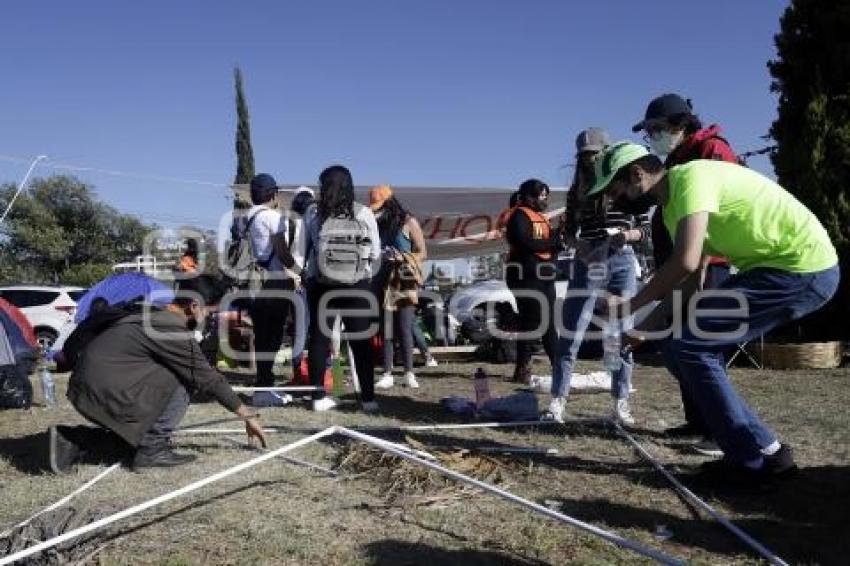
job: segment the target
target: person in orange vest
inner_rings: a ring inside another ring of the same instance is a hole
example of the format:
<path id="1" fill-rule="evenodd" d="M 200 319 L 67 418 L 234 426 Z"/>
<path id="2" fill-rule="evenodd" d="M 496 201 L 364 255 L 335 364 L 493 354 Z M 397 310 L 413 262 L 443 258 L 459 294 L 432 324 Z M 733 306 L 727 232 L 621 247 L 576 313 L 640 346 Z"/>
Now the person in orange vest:
<path id="1" fill-rule="evenodd" d="M 556 271 L 554 261 L 558 239 L 545 216 L 550 190 L 547 184 L 537 179 L 530 179 L 520 184 L 517 203 L 507 221 L 506 234 L 509 250 L 505 270 L 506 284 L 514 294 L 519 318 L 519 332 L 542 335 L 544 350 L 552 362 L 557 337 L 554 324 L 555 284 Z M 513 381 L 528 383 L 531 377 L 530 364 L 533 344 L 537 340 L 524 337 L 516 341 L 517 353 Z"/>

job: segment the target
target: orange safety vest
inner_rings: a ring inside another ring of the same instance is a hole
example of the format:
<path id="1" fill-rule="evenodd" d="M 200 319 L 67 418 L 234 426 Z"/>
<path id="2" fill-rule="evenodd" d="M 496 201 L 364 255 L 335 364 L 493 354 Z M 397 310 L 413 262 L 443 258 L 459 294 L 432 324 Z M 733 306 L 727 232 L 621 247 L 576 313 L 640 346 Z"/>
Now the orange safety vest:
<path id="1" fill-rule="evenodd" d="M 514 213 L 520 210 L 524 212 L 532 223 L 532 239 L 541 239 L 548 240 L 551 236 L 551 228 L 548 219 L 542 214 L 526 206 L 518 206 L 513 209 Z M 540 251 L 533 254 L 540 259 L 546 261 L 552 260 L 553 255 L 551 251 Z M 520 250 L 512 245 L 511 250 L 512 255 Z"/>

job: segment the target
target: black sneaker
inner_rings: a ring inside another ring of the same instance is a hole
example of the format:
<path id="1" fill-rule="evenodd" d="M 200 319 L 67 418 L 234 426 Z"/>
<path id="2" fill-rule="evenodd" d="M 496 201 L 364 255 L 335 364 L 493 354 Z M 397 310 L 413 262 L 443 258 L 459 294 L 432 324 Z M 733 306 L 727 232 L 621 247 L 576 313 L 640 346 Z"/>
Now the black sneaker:
<path id="1" fill-rule="evenodd" d="M 148 468 L 167 467 L 174 467 L 190 463 L 196 459 L 196 455 L 177 453 L 166 447 L 156 450 L 138 449 L 132 463 L 133 472 Z"/>
<path id="2" fill-rule="evenodd" d="M 49 467 L 52 472 L 56 474 L 63 474 L 68 473 L 79 459 L 80 455 L 80 448 L 63 434 L 61 430 L 66 427 L 52 426 L 48 430 L 48 451 Z"/>
<path id="3" fill-rule="evenodd" d="M 780 449 L 772 455 L 764 456 L 764 463 L 762 467 L 759 471 L 768 478 L 782 478 L 789 477 L 797 472 L 798 468 L 794 460 L 792 448 L 786 444 L 781 444 Z"/>
<path id="4" fill-rule="evenodd" d="M 696 427 L 687 423 L 679 426 L 668 428 L 664 430 L 664 435 L 673 438 L 683 438 L 700 436 L 703 433 Z"/>

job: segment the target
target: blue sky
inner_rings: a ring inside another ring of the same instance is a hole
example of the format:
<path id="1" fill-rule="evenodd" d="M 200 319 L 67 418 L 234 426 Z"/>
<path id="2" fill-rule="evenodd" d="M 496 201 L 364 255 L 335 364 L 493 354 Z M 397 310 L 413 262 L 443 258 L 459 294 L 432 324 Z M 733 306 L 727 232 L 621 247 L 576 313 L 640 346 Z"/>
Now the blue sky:
<path id="1" fill-rule="evenodd" d="M 513 186 L 534 175 L 556 185 L 565 185 L 576 132 L 589 125 L 603 125 L 617 138 L 628 138 L 651 98 L 669 90 L 690 96 L 705 122 L 719 122 L 738 151 L 760 148 L 776 111 L 765 62 L 774 56 L 773 40 L 786 0 L 698 2 L 414 1 L 218 2 L 156 1 L 12 2 L 4 5 L 4 32 L 0 38 L 0 58 L 5 79 L 0 156 L 30 157 L 45 153 L 57 162 L 104 169 L 227 184 L 235 171 L 233 65 L 239 63 L 244 73 L 258 171 L 269 171 L 281 182 L 313 182 L 323 167 L 338 161 L 350 167 L 358 184 Z M 228 205 L 225 189 L 182 182 L 145 180 L 81 171 L 78 176 L 95 185 L 100 196 L 118 208 L 166 225 L 184 220 L 212 226 Z M 27 165 L 0 157 L 0 182 L 18 181 Z M 750 165 L 771 174 L 767 159 L 754 159 Z"/>

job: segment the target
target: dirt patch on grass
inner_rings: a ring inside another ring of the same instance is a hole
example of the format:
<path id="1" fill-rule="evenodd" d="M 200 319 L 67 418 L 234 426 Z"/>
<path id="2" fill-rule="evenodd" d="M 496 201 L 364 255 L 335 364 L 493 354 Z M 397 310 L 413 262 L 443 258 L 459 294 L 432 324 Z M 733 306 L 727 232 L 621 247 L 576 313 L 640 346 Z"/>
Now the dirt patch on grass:
<path id="1" fill-rule="evenodd" d="M 596 538 L 481 493 L 475 493 L 355 442 L 334 439 L 302 447 L 291 455 L 340 472 L 335 477 L 281 460 L 271 461 L 108 528 L 101 540 L 103 547 L 90 562 L 104 564 L 494 564 L 635 563 L 642 559 Z M 472 395 L 473 364 L 454 364 L 420 370 L 420 390 L 398 388 L 379 394 L 380 415 L 363 415 L 353 395 L 343 396 L 341 410 L 314 414 L 301 404 L 262 411 L 266 425 L 282 427 L 272 440 L 276 447 L 333 424 L 357 428 L 393 442 L 405 442 L 405 434 L 424 449 L 443 455 L 464 454 L 448 466 L 495 483 L 500 481 L 517 494 L 692 562 L 745 564 L 759 562 L 738 540 L 714 523 L 699 517 L 610 428 L 586 423 L 516 429 L 439 430 L 402 433 L 400 425 L 457 421 L 442 410 L 438 399 L 448 395 Z M 743 395 L 795 451 L 802 472 L 773 493 L 763 494 L 693 486 L 704 499 L 790 562 L 843 563 L 850 552 L 846 532 L 850 500 L 849 369 L 811 372 L 775 372 L 734 369 L 733 378 Z M 101 470 L 96 466 L 81 466 L 72 475 L 56 477 L 43 472 L 43 432 L 49 424 L 83 422 L 64 399 L 56 410 L 0 411 L 0 531 L 69 493 Z M 75 500 L 86 509 L 121 509 L 161 494 L 255 456 L 248 448 L 224 437 L 191 435 L 174 438 L 178 449 L 199 455 L 191 467 L 140 474 L 121 469 Z M 686 442 L 666 439 L 660 431 L 681 422 L 677 385 L 661 368 L 639 367 L 635 370 L 633 404 L 638 439 L 657 457 L 685 478 L 705 459 L 691 452 Z M 239 428 L 216 404 L 192 405 L 183 424 Z M 611 409 L 609 395 L 574 395 L 567 406 L 570 417 L 603 416 Z M 474 450 L 482 446 L 516 446 L 558 450 L 551 455 L 483 456 Z M 462 467 L 470 455 L 500 463 L 491 470 Z M 493 395 L 511 394 L 517 386 L 494 377 Z M 484 366 L 491 375 L 508 376 L 509 366 Z M 655 535 L 661 525 L 673 535 L 665 541 Z M 582 364 L 578 371 L 596 369 L 595 364 Z M 549 398 L 540 394 L 541 410 Z"/>

